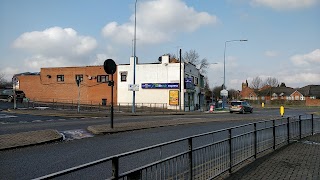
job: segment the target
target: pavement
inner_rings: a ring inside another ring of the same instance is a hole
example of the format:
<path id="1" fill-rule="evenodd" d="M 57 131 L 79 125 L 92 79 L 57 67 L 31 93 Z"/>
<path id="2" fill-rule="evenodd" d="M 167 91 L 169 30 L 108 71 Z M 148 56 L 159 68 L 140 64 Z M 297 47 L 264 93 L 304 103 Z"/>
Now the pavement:
<path id="1" fill-rule="evenodd" d="M 315 134 L 317 135 L 310 136 L 288 145 L 273 152 L 258 159 L 246 166 L 235 172 L 225 180 L 273 180 L 277 179 L 282 180 L 320 180 L 320 134 Z"/>

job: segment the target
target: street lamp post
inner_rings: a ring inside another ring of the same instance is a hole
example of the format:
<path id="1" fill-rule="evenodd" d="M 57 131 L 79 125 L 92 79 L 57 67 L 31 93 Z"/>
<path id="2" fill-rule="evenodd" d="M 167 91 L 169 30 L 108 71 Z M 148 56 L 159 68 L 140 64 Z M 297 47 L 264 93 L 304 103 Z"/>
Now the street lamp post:
<path id="1" fill-rule="evenodd" d="M 226 90 L 225 82 L 226 78 L 225 80 L 226 77 L 225 64 L 226 51 L 227 43 L 232 42 L 238 41 L 240 42 L 249 41 L 246 39 L 242 39 L 238 40 L 231 40 L 225 41 L 224 52 L 224 74 L 223 79 L 224 77 L 223 86 L 223 90 Z M 225 108 L 226 96 L 223 96 L 223 101 L 222 106 L 223 110 Z"/>
<path id="2" fill-rule="evenodd" d="M 134 58 L 133 77 L 133 84 L 135 87 L 135 81 L 136 71 L 135 73 L 136 69 L 136 10 L 137 0 L 135 0 L 135 12 L 134 27 L 134 47 L 133 54 Z M 133 98 L 132 109 L 132 113 L 135 113 L 135 88 L 133 91 Z"/>

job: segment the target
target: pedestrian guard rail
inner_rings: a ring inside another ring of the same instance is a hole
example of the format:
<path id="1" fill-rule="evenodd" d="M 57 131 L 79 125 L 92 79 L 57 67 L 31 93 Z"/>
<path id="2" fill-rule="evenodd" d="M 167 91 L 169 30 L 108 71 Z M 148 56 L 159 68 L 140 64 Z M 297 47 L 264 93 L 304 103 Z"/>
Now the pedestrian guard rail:
<path id="1" fill-rule="evenodd" d="M 111 105 L 109 102 L 106 104 L 102 104 L 101 102 L 93 101 L 79 101 L 66 99 L 34 99 L 32 100 L 24 101 L 22 104 L 23 107 L 29 108 L 46 107 L 51 109 L 64 110 L 71 110 L 77 111 L 79 104 L 79 110 L 82 112 L 96 112 L 103 111 L 110 112 L 111 110 Z M 174 109 L 168 109 L 167 103 L 135 103 L 135 112 L 138 113 L 149 113 L 158 112 L 162 113 L 170 111 L 171 112 L 175 112 L 179 111 L 179 107 L 178 106 Z M 113 108 L 114 106 L 114 112 L 117 113 L 125 113 L 132 112 L 132 103 L 114 103 Z"/>
<path id="2" fill-rule="evenodd" d="M 116 155 L 104 158 L 47 175 L 35 179 L 50 179 L 56 177 L 60 177 L 69 179 L 79 177 L 90 174 L 90 168 L 100 168 L 102 173 L 97 176 L 106 179 L 119 179 L 123 180 L 136 179 L 156 180 L 169 179 L 213 179 L 227 173 L 230 173 L 255 159 L 300 139 L 320 132 L 320 118 L 313 115 L 302 115 L 298 116 L 255 122 L 233 127 L 205 133 L 191 136 L 159 144 Z"/>

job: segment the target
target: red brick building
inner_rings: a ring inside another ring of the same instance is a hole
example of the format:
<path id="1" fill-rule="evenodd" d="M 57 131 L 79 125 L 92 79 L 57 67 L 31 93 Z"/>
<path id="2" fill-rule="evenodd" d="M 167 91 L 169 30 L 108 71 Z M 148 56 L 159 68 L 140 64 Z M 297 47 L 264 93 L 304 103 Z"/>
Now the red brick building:
<path id="1" fill-rule="evenodd" d="M 26 97 L 31 100 L 40 101 L 59 102 L 74 103 L 78 101 L 78 94 L 80 88 L 80 102 L 84 104 L 101 104 L 103 100 L 106 100 L 108 105 L 111 101 L 111 86 L 108 86 L 108 80 L 111 80 L 111 75 L 107 75 L 104 70 L 102 66 L 87 66 L 83 67 L 70 67 L 48 68 L 41 68 L 40 73 L 25 73 L 14 75 L 19 81 L 19 89 L 25 91 Z M 115 104 L 117 100 L 117 73 L 115 73 L 113 79 L 114 77 L 114 96 L 113 98 Z M 81 81 L 79 89 L 75 80 L 78 79 Z"/>

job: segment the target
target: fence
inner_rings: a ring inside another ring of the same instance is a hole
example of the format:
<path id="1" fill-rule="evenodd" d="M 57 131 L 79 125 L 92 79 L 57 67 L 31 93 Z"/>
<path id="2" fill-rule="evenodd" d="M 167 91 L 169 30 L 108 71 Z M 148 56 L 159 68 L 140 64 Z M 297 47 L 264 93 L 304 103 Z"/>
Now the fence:
<path id="1" fill-rule="evenodd" d="M 24 107 L 28 108 L 47 107 L 51 109 L 68 110 L 72 110 L 77 111 L 78 105 L 78 101 L 74 100 L 62 99 L 41 99 L 41 101 L 36 99 L 35 99 L 31 101 L 30 100 L 24 101 L 21 105 Z M 168 109 L 166 103 L 136 103 L 135 106 L 135 112 L 138 113 L 142 113 L 163 112 L 161 113 L 168 112 L 178 112 L 179 110 L 179 106 L 175 109 Z M 95 101 L 80 101 L 79 104 L 80 108 L 79 106 L 80 111 L 105 111 L 110 112 L 111 110 L 111 104 L 103 104 L 99 102 Z M 117 113 L 127 113 L 132 112 L 132 103 L 114 103 L 114 112 Z"/>
<path id="2" fill-rule="evenodd" d="M 266 154 L 288 144 L 293 141 L 298 140 L 304 137 L 320 132 L 320 119 L 316 118 L 312 115 L 305 115 L 296 117 L 278 119 L 269 121 L 262 121 L 196 135 L 132 151 L 101 159 L 41 177 L 36 179 L 47 179 L 55 177 L 69 178 L 84 177 L 93 172 L 91 168 L 102 169 L 100 173 L 102 173 L 97 175 L 95 170 L 95 175 L 109 179 L 122 179 L 126 180 L 133 179 L 211 179 L 219 176 L 225 173 L 229 173 L 243 165 L 249 160 L 251 161 L 258 157 Z"/>

